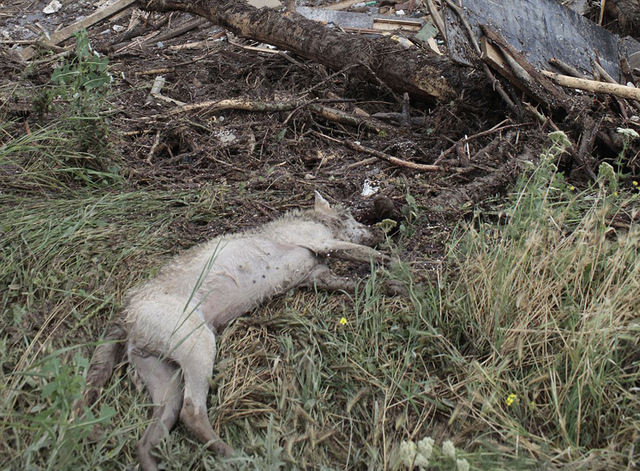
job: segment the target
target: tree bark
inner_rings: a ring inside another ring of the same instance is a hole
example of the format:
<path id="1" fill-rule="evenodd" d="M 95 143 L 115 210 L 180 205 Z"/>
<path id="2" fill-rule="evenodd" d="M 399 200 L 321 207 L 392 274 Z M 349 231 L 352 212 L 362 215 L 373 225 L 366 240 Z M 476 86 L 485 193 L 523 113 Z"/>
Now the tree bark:
<path id="1" fill-rule="evenodd" d="M 281 13 L 267 8 L 256 9 L 243 1 L 233 0 L 199 0 L 191 1 L 169 0 L 150 0 L 143 6 L 146 10 L 163 12 L 172 11 L 183 11 L 198 15 L 226 28 L 239 36 L 271 44 L 334 69 L 339 70 L 359 64 L 361 66 L 350 69 L 368 81 L 380 80 L 398 93 L 408 92 L 413 98 L 431 101 L 448 100 L 457 96 L 454 84 L 459 82 L 462 71 L 446 58 L 414 48 L 408 50 L 386 38 L 372 39 L 339 31 L 309 20 L 294 12 Z"/>

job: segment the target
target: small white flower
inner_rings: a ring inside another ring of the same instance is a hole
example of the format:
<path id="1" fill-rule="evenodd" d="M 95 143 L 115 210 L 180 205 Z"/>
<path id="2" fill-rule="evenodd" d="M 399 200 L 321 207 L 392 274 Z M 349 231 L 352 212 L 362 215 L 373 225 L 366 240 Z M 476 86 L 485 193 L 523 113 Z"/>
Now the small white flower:
<path id="1" fill-rule="evenodd" d="M 414 468 L 413 467 L 415 458 L 417 453 L 417 449 L 416 444 L 412 441 L 407 442 L 403 441 L 400 447 L 400 459 L 402 463 L 410 469 Z"/>
<path id="2" fill-rule="evenodd" d="M 463 458 L 464 459 L 460 459 L 456 460 L 457 471 L 468 471 L 470 470 L 470 466 L 467 460 Z"/>
<path id="3" fill-rule="evenodd" d="M 448 440 L 444 442 L 442 446 L 442 450 L 444 455 L 449 457 L 452 459 L 456 459 L 456 450 L 454 445 L 452 441 Z"/>
<path id="4" fill-rule="evenodd" d="M 604 162 L 599 165 L 598 171 L 598 179 L 600 183 L 607 185 L 610 189 L 615 190 L 617 183 L 617 178 L 615 170 L 608 162 Z"/>
<path id="5" fill-rule="evenodd" d="M 548 134 L 548 136 L 552 141 L 556 145 L 561 148 L 564 149 L 571 146 L 571 142 L 563 131 L 555 131 Z"/>
<path id="6" fill-rule="evenodd" d="M 421 471 L 427 468 L 429 464 L 429 459 L 420 453 L 418 453 L 415 457 L 414 466 L 417 466 L 419 469 Z"/>
<path id="7" fill-rule="evenodd" d="M 629 128 L 622 128 L 618 127 L 616 131 L 630 142 L 640 137 L 640 136 L 636 130 Z"/>
<path id="8" fill-rule="evenodd" d="M 419 452 L 426 460 L 430 459 L 433 451 L 434 440 L 430 437 L 426 437 L 418 442 L 417 447 Z"/>

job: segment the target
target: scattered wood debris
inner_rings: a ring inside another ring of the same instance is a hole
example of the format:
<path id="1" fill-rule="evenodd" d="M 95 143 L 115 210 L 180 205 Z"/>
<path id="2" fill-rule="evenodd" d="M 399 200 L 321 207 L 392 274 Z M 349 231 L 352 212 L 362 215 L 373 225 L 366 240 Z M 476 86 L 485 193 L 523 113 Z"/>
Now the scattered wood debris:
<path id="1" fill-rule="evenodd" d="M 146 100 L 147 104 L 162 102 L 167 116 L 184 115 L 195 111 L 244 110 L 254 112 L 288 112 L 285 125 L 295 113 L 304 110 L 325 120 L 383 135 L 397 128 L 408 135 L 427 120 L 410 116 L 410 100 L 422 100 L 435 105 L 484 89 L 495 90 L 517 120 L 512 126 L 528 125 L 533 120 L 550 129 L 573 131 L 569 153 L 573 161 L 590 176 L 594 176 L 593 162 L 589 162 L 589 152 L 597 145 L 607 147 L 614 155 L 620 147 L 603 123 L 620 121 L 595 116 L 588 104 L 587 94 L 609 95 L 618 108 L 607 113 L 620 113 L 626 125 L 639 127 L 640 93 L 634 84 L 640 73 L 640 43 L 632 38 L 621 38 L 579 15 L 580 5 L 571 5 L 573 9 L 551 0 L 443 0 L 440 10 L 435 0 L 424 0 L 421 7 L 426 10 L 421 17 L 401 17 L 363 11 L 373 8 L 368 4 L 351 0 L 339 2 L 324 9 L 303 7 L 278 9 L 280 3 L 273 0 L 254 0 L 238 3 L 231 0 L 207 0 L 186 3 L 174 0 L 150 0 L 143 7 L 149 12 L 187 12 L 197 17 L 176 23 L 166 19 L 150 26 L 148 17 L 132 26 L 106 51 L 116 57 L 133 53 L 141 48 L 165 48 L 165 42 L 214 23 L 225 29 L 201 41 L 170 45 L 167 50 L 212 49 L 198 58 L 166 67 L 137 72 L 138 76 L 157 75 L 157 84 L 180 67 L 215 53 L 214 42 L 224 38 L 242 50 L 285 57 L 293 66 L 307 67 L 294 57 L 299 56 L 323 64 L 336 73 L 326 78 L 348 73 L 370 82 L 391 94 L 402 111 L 380 112 L 372 116 L 361 110 L 356 113 L 325 105 L 331 101 L 303 98 L 288 100 L 250 100 L 243 98 L 189 101 L 181 101 L 162 94 L 159 89 L 152 89 Z M 85 17 L 44 37 L 39 44 L 55 50 L 60 58 L 69 51 L 55 48 L 81 29 L 90 27 L 133 6 L 136 0 L 118 0 Z M 446 154 L 455 152 L 462 168 L 470 162 L 468 153 L 461 152 L 461 139 L 431 163 L 415 164 L 346 139 L 341 145 L 409 169 L 441 172 L 452 166 L 439 164 Z M 23 60 L 33 60 L 37 44 L 28 44 L 21 54 Z M 401 8 L 415 12 L 417 2 L 392 5 L 392 13 Z M 234 40 L 234 35 L 259 42 L 251 45 Z M 396 124 L 386 124 L 374 117 L 379 116 Z M 359 12 L 342 11 L 356 6 Z M 572 124 L 559 126 L 559 119 Z"/>
<path id="2" fill-rule="evenodd" d="M 87 28 L 126 9 L 138 0 L 118 0 L 118 1 L 102 8 L 90 15 L 68 26 L 49 35 L 42 43 L 43 46 L 48 47 L 55 46 L 72 37 L 74 33 Z M 28 60 L 33 58 L 36 54 L 36 49 L 31 46 L 22 50 L 20 54 L 23 60 Z"/>

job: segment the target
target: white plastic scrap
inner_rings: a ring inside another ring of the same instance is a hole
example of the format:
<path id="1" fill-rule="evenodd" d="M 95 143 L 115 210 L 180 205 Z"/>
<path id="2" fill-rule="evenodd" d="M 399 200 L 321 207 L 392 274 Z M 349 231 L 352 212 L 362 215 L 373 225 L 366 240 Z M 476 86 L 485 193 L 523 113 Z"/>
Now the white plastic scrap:
<path id="1" fill-rule="evenodd" d="M 56 0 L 52 0 L 42 11 L 44 14 L 49 15 L 55 13 L 57 13 L 62 7 L 62 5 L 60 1 Z"/>
<path id="2" fill-rule="evenodd" d="M 371 181 L 369 179 L 365 179 L 363 186 L 362 195 L 363 197 L 367 197 L 372 195 L 378 192 L 380 188 L 377 182 Z"/>

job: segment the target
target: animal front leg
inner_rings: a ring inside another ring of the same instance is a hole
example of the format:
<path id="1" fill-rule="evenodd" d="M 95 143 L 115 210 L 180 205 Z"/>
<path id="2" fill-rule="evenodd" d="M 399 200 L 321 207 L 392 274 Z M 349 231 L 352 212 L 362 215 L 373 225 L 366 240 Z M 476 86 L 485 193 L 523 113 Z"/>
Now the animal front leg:
<path id="1" fill-rule="evenodd" d="M 349 277 L 339 276 L 334 273 L 325 265 L 318 265 L 311 273 L 305 286 L 312 289 L 315 288 L 326 291 L 344 291 L 350 294 L 355 294 L 357 285 L 355 281 Z"/>
<path id="2" fill-rule="evenodd" d="M 387 263 L 391 261 L 390 257 L 370 247 L 345 241 L 331 240 L 317 246 L 309 246 L 308 248 L 318 255 L 330 258 L 334 258 L 356 262 L 368 262 L 372 261 L 382 263 Z"/>
<path id="3" fill-rule="evenodd" d="M 319 265 L 310 275 L 309 279 L 304 286 L 311 289 L 315 288 L 326 291 L 343 291 L 351 294 L 355 294 L 357 289 L 357 282 L 351 278 L 337 275 L 330 270 L 326 265 Z M 409 296 L 409 293 L 404 284 L 397 280 L 384 280 L 382 284 L 382 289 L 385 295 L 390 296 Z"/>

